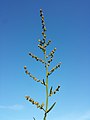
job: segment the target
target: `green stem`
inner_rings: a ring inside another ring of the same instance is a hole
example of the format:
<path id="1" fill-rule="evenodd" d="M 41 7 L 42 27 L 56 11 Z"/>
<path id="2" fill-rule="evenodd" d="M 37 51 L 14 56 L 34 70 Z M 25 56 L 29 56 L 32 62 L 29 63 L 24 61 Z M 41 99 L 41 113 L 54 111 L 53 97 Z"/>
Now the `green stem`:
<path id="1" fill-rule="evenodd" d="M 48 109 L 48 66 L 46 64 L 46 112 Z"/>
<path id="2" fill-rule="evenodd" d="M 44 59 L 45 57 L 46 69 L 46 110 L 45 111 L 49 110 L 48 109 L 48 66 L 46 62 L 46 52 L 45 50 Z M 48 113 L 45 113 L 44 118 L 44 120 L 46 120 L 47 114 Z"/>

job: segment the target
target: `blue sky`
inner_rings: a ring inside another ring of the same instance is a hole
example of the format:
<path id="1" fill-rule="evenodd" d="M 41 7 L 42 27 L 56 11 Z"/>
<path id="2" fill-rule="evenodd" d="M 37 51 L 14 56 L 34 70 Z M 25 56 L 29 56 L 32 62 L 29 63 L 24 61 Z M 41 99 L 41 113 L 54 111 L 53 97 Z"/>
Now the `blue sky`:
<path id="1" fill-rule="evenodd" d="M 57 49 L 54 58 L 49 70 L 59 62 L 62 62 L 61 68 L 57 70 L 50 76 L 49 81 L 49 86 L 53 86 L 55 89 L 59 83 L 61 85 L 60 92 L 53 96 L 49 100 L 49 106 L 56 101 L 57 103 L 54 109 L 48 115 L 47 120 L 90 120 L 90 0 L 57 0 L 59 1 L 51 0 L 36 0 L 38 1 L 32 0 L 1 0 L 0 3 L 0 120 L 32 120 L 34 116 L 38 120 L 42 119 L 44 113 L 38 109 L 34 106 L 26 101 L 24 97 L 25 95 L 29 95 L 35 100 L 40 102 L 40 103 L 45 101 L 45 88 L 41 85 L 37 83 L 27 76 L 24 72 L 23 66 L 26 65 L 31 73 L 41 79 L 45 78 L 45 71 L 44 67 L 41 63 L 37 62 L 27 55 L 30 51 L 39 57 L 43 58 L 42 52 L 37 48 L 38 43 L 38 39 L 42 39 L 41 31 L 42 32 L 41 26 L 41 22 L 39 14 L 39 9 L 42 8 L 44 13 L 47 30 L 47 40 L 53 40 L 47 50 L 48 54 L 55 46 Z"/>

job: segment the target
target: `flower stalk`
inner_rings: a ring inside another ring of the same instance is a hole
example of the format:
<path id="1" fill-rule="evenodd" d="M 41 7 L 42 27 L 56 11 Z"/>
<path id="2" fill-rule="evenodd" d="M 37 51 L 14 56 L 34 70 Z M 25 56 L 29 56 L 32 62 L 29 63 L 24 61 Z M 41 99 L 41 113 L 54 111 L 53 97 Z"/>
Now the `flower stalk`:
<path id="1" fill-rule="evenodd" d="M 61 66 L 61 62 L 54 67 L 49 71 L 49 67 L 51 63 L 53 60 L 54 54 L 56 50 L 56 48 L 54 48 L 48 55 L 47 52 L 47 46 L 49 46 L 51 42 L 51 40 L 48 40 L 48 42 L 46 42 L 46 37 L 47 39 L 46 32 L 47 30 L 45 24 L 44 17 L 42 9 L 40 9 L 40 14 L 42 26 L 42 35 L 43 37 L 41 41 L 39 38 L 38 43 L 39 41 L 38 48 L 40 48 L 44 54 L 44 60 L 35 55 L 30 52 L 29 51 L 29 56 L 30 56 L 36 60 L 37 61 L 39 61 L 45 65 L 45 70 L 46 74 L 45 72 L 46 76 L 45 79 L 41 80 L 36 78 L 35 76 L 31 74 L 32 73 L 28 71 L 27 66 L 24 66 L 25 73 L 31 78 L 35 81 L 42 84 L 43 85 L 44 85 L 46 90 L 44 91 L 46 91 L 45 94 L 46 95 L 45 100 L 46 98 L 45 103 L 43 101 L 41 105 L 39 102 L 37 102 L 34 100 L 29 96 L 25 96 L 26 100 L 33 104 L 34 105 L 41 110 L 45 111 L 44 112 L 44 115 L 43 120 L 47 120 L 47 115 L 54 107 L 56 103 L 56 102 L 53 103 L 49 109 L 49 107 L 48 102 L 49 104 L 49 97 L 51 97 L 54 93 L 55 95 L 58 90 L 59 92 L 60 86 L 59 84 L 58 86 L 54 91 L 52 86 L 51 85 L 50 92 L 49 91 L 49 80 L 48 82 L 49 77 L 55 70 Z M 35 120 L 36 120 L 34 117 L 32 118 Z"/>
<path id="2" fill-rule="evenodd" d="M 46 63 L 46 111 L 48 110 L 48 65 Z M 46 116 L 47 116 L 46 112 L 45 112 L 44 120 L 46 120 Z M 45 55 L 45 62 L 46 60 L 46 53 Z"/>

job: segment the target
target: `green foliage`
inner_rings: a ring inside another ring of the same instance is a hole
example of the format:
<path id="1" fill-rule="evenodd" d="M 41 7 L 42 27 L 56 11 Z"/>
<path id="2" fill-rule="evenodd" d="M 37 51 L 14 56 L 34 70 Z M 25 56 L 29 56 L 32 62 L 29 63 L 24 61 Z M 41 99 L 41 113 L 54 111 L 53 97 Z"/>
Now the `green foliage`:
<path id="1" fill-rule="evenodd" d="M 34 100 L 29 96 L 25 96 L 26 100 L 27 100 L 41 110 L 45 111 L 44 112 L 44 116 L 43 120 L 46 120 L 47 116 L 48 113 L 52 110 L 56 103 L 55 101 L 49 109 L 48 106 L 48 98 L 54 94 L 56 94 L 57 91 L 59 91 L 60 85 L 58 85 L 58 86 L 53 92 L 53 88 L 51 85 L 50 91 L 51 92 L 49 92 L 48 83 L 48 78 L 55 70 L 61 66 L 61 62 L 54 67 L 49 71 L 48 72 L 48 68 L 53 60 L 54 54 L 56 50 L 56 48 L 54 48 L 47 56 L 47 52 L 46 50 L 47 46 L 49 46 L 51 42 L 51 40 L 48 40 L 48 42 L 46 42 L 46 37 L 47 39 L 46 33 L 46 29 L 47 31 L 45 24 L 44 17 L 42 9 L 40 9 L 40 14 L 42 26 L 42 35 L 43 37 L 41 41 L 39 38 L 38 42 L 39 42 L 38 46 L 42 51 L 44 54 L 44 60 L 33 54 L 34 53 L 29 52 L 29 55 L 33 58 L 38 62 L 38 61 L 44 64 L 45 65 L 46 73 L 46 80 L 42 79 L 44 80 L 40 80 L 38 79 L 33 75 L 29 72 L 26 66 L 24 66 L 25 73 L 35 81 L 39 83 L 40 83 L 45 86 L 46 90 L 46 100 L 45 102 L 47 103 L 43 103 L 43 101 L 41 105 L 39 102 L 37 102 Z M 33 119 L 35 120 L 34 116 Z M 49 93 L 48 95 L 48 91 Z"/>

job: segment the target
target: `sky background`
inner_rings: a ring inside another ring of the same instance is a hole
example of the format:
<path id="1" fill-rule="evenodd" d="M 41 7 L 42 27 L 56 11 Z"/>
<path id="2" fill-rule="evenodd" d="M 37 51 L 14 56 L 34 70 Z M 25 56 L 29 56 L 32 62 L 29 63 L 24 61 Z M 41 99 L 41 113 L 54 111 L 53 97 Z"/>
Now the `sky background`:
<path id="1" fill-rule="evenodd" d="M 41 31 L 42 32 L 41 26 L 41 22 L 40 18 L 39 13 L 40 8 L 42 8 L 44 13 L 47 30 L 47 41 L 52 39 L 52 43 L 47 48 L 48 54 L 55 46 L 57 49 L 53 61 L 50 66 L 49 70 L 57 64 L 57 63 L 62 62 L 60 69 L 56 70 L 49 78 L 49 88 L 52 84 L 54 90 L 60 83 L 61 88 L 58 93 L 49 98 L 49 107 L 56 101 L 57 103 L 55 107 L 48 115 L 47 120 L 90 120 L 90 0 L 36 0 L 38 1 L 32 0 L 0 0 L 0 120 L 32 120 L 34 116 L 38 120 L 43 120 L 43 112 L 27 101 L 25 100 L 24 96 L 28 95 L 36 101 L 41 102 L 39 103 L 45 102 L 45 87 L 38 83 L 34 81 L 25 74 L 23 67 L 26 65 L 29 71 L 39 79 L 43 79 L 45 77 L 45 73 L 44 64 L 37 62 L 28 55 L 29 52 L 31 52 L 39 57 L 43 59 L 43 55 L 40 49 L 37 48 L 38 43 L 38 39 L 42 39 Z"/>

